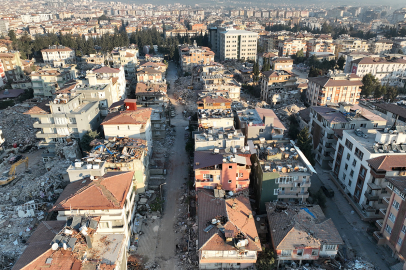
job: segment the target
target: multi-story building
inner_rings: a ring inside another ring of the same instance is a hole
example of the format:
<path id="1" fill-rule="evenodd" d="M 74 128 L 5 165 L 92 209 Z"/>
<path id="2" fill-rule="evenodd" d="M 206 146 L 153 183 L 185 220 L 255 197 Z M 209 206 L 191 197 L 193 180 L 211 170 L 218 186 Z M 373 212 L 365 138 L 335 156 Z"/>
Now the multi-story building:
<path id="1" fill-rule="evenodd" d="M 379 112 L 381 116 L 387 120 L 387 125 L 393 126 L 406 126 L 406 108 L 400 106 L 395 104 L 387 103 L 378 103 L 374 106 L 378 114 Z"/>
<path id="2" fill-rule="evenodd" d="M 60 196 L 50 211 L 58 212 L 57 220 L 65 221 L 72 217 L 76 217 L 94 215 L 100 217 L 98 228 L 98 233 L 111 234 L 124 234 L 127 248 L 129 249 L 135 212 L 134 209 L 136 193 L 133 183 L 133 178 L 134 172 L 129 171 L 127 172 L 109 172 L 102 176 L 92 176 L 79 181 L 69 183 Z"/>
<path id="3" fill-rule="evenodd" d="M 45 67 L 39 70 L 32 72 L 29 76 L 31 80 L 33 91 L 34 89 L 34 97 L 48 97 L 48 98 L 53 96 L 57 90 L 62 89 L 66 85 L 71 83 L 76 77 L 76 65 L 72 65 L 64 68 L 53 68 Z"/>
<path id="4" fill-rule="evenodd" d="M 136 84 L 135 95 L 137 100 L 137 104 L 149 107 L 153 105 L 165 105 L 168 101 L 167 88 L 167 84 L 163 83 L 146 83 L 140 82 Z"/>
<path id="5" fill-rule="evenodd" d="M 193 68 L 198 65 L 207 65 L 214 62 L 214 52 L 211 51 L 210 48 L 206 47 L 196 46 L 196 39 L 193 46 L 188 44 L 180 45 L 179 46 L 180 65 L 183 73 L 191 73 Z"/>
<path id="6" fill-rule="evenodd" d="M 49 63 L 54 65 L 55 66 L 60 66 L 66 64 L 74 63 L 75 61 L 75 51 L 67 47 L 54 45 L 55 46 L 50 46 L 48 47 L 50 48 L 41 50 L 43 60 L 45 63 Z"/>
<path id="7" fill-rule="evenodd" d="M 136 67 L 138 63 L 137 59 L 138 53 L 139 55 L 138 49 L 139 48 L 134 45 L 130 45 L 127 49 L 126 47 L 120 48 L 116 48 L 111 52 L 111 56 L 113 64 L 114 65 L 116 65 L 123 66 L 126 79 L 127 79 L 131 80 L 135 78 L 136 72 Z"/>
<path id="8" fill-rule="evenodd" d="M 252 140 L 261 138 L 270 139 L 282 139 L 286 129 L 282 123 L 276 115 L 273 110 L 269 109 L 264 109 L 258 107 L 254 109 L 248 109 L 237 111 L 236 120 L 236 128 L 241 129 L 243 132 L 247 140 Z"/>
<path id="9" fill-rule="evenodd" d="M 4 86 L 4 85 L 7 81 L 6 73 L 5 73 L 3 64 L 0 58 L 0 88 Z"/>
<path id="10" fill-rule="evenodd" d="M 199 81 L 203 83 L 203 93 L 208 95 L 213 94 L 217 95 L 221 95 L 231 99 L 235 101 L 239 101 L 240 97 L 241 85 L 233 78 L 224 73 L 222 74 L 217 73 L 213 72 L 215 73 L 210 73 L 204 76 L 204 75 L 201 76 Z"/>
<path id="11" fill-rule="evenodd" d="M 272 70 L 268 71 L 262 72 L 261 81 L 261 99 L 271 104 L 276 104 L 281 102 L 289 97 L 289 90 L 297 90 L 297 80 L 296 75 L 288 71 L 282 70 L 277 70 L 273 71 Z"/>
<path id="12" fill-rule="evenodd" d="M 225 190 L 209 190 L 199 189 L 197 195 L 199 202 L 197 207 L 198 225 L 198 247 L 199 269 L 230 269 L 249 268 L 255 265 L 257 258 L 257 253 L 262 250 L 261 245 L 250 204 L 249 198 L 242 195 L 234 196 L 230 198 L 224 198 Z"/>
<path id="13" fill-rule="evenodd" d="M 355 205 L 360 211 L 356 211 L 365 219 L 375 219 L 379 218 L 379 210 L 383 202 L 378 200 L 382 197 L 385 197 L 385 182 L 381 179 L 377 179 L 386 175 L 399 175 L 400 171 L 404 171 L 404 166 L 396 162 L 387 165 L 384 159 L 391 160 L 401 159 L 405 157 L 406 149 L 404 145 L 406 142 L 406 135 L 403 128 L 399 130 L 379 129 L 366 129 L 362 128 L 354 130 L 344 130 L 338 140 L 336 154 L 334 161 L 333 173 L 346 194 L 349 194 Z"/>
<path id="14" fill-rule="evenodd" d="M 406 186 L 406 176 L 388 176 L 384 178 L 387 184 L 386 188 L 389 192 L 384 199 L 385 205 L 380 211 L 379 209 L 382 219 L 375 221 L 379 231 L 374 232 L 374 238 L 378 241 L 378 245 L 384 245 L 392 250 L 392 256 L 405 263 L 406 258 L 406 254 L 404 246 L 406 239 L 405 240 L 406 225 L 405 220 L 406 206 L 405 202 L 406 194 L 405 190 Z M 403 165 L 403 175 L 405 171 Z M 402 162 L 405 162 L 404 157 Z"/>
<path id="15" fill-rule="evenodd" d="M 127 95 L 126 90 L 126 81 L 125 74 L 123 66 L 121 66 L 118 68 L 113 68 L 105 66 L 100 68 L 89 71 L 87 71 L 87 77 L 95 76 L 91 74 L 96 74 L 96 79 L 98 80 L 94 83 L 105 83 L 105 80 L 109 80 L 111 78 L 113 84 L 117 84 L 117 88 L 116 95 L 119 100 L 123 100 L 125 99 Z"/>
<path id="16" fill-rule="evenodd" d="M 196 151 L 194 153 L 194 162 L 193 167 L 195 174 L 195 188 L 197 189 L 201 188 L 210 189 L 222 189 L 237 192 L 248 189 L 250 181 L 251 164 L 249 151 L 245 147 L 241 148 L 232 147 L 223 149 L 215 148 L 214 150 Z"/>
<path id="17" fill-rule="evenodd" d="M 233 128 L 213 128 L 211 129 L 204 130 L 199 133 L 195 133 L 194 137 L 195 145 L 195 151 L 200 151 L 211 150 L 218 149 L 214 151 L 222 149 L 244 149 L 245 138 L 241 131 Z"/>
<path id="18" fill-rule="evenodd" d="M 315 106 L 310 108 L 310 113 L 308 127 L 312 138 L 316 161 L 324 168 L 333 169 L 333 160 L 335 156 L 337 140 L 335 134 L 343 130 L 348 129 L 355 130 L 361 128 L 366 128 L 370 129 L 375 128 L 384 128 L 386 124 L 386 120 L 370 111 L 363 108 L 358 105 L 354 105 L 341 103 L 339 109 L 322 106 Z"/>
<path id="19" fill-rule="evenodd" d="M 134 172 L 133 179 L 134 188 L 136 188 L 138 193 L 143 193 L 147 187 L 149 176 L 149 159 L 150 153 L 147 146 L 147 141 L 141 139 L 127 138 L 120 138 L 112 137 L 107 140 L 102 139 L 91 141 L 92 150 L 90 150 L 87 157 L 85 157 L 71 165 L 67 170 L 70 182 L 79 181 L 84 178 L 93 176 L 95 177 L 104 175 L 109 172 L 126 171 Z M 125 151 L 126 155 L 117 156 L 117 153 L 124 153 L 121 151 Z"/>
<path id="20" fill-rule="evenodd" d="M 306 55 L 307 51 L 307 44 L 306 40 L 302 39 L 299 39 L 289 38 L 278 42 L 280 43 L 278 44 L 279 56 L 282 56 L 280 57 L 294 55 L 298 52 L 301 51 Z"/>
<path id="21" fill-rule="evenodd" d="M 0 53 L 0 60 L 3 64 L 4 71 L 8 80 L 18 80 L 24 78 L 23 65 L 20 57 L 20 53 L 18 51 L 14 51 L 12 52 L 4 53 Z"/>
<path id="22" fill-rule="evenodd" d="M 317 39 L 312 39 L 307 41 L 307 55 L 308 57 L 311 52 L 316 53 L 318 53 L 323 52 L 335 54 L 335 46 L 333 43 L 332 39 L 325 39 L 315 38 Z"/>
<path id="23" fill-rule="evenodd" d="M 360 51 L 355 51 L 353 52 L 339 52 L 337 56 L 337 60 L 338 59 L 342 56 L 344 57 L 345 61 L 345 63 L 343 73 L 351 73 L 351 69 L 352 61 L 366 57 L 377 57 L 380 55 L 375 55 L 368 52 Z"/>
<path id="24" fill-rule="evenodd" d="M 83 95 L 84 100 L 92 102 L 98 102 L 99 104 L 100 113 L 104 118 L 108 113 L 108 108 L 117 100 L 114 100 L 114 93 L 111 93 L 113 89 L 111 84 L 100 84 L 90 85 L 78 84 L 74 89 L 75 92 Z M 59 92 L 61 91 L 57 91 L 57 93 Z"/>
<path id="25" fill-rule="evenodd" d="M 165 83 L 166 81 L 164 78 L 163 72 L 153 68 L 145 68 L 143 69 L 138 71 L 136 75 L 137 79 L 137 82 L 140 83 L 140 82 L 145 83 L 151 82 L 152 83 Z"/>
<path id="26" fill-rule="evenodd" d="M 86 62 L 87 66 L 91 68 L 98 65 L 104 65 L 105 63 L 105 56 L 101 54 L 89 54 L 91 55 L 86 55 L 82 57 L 82 61 Z"/>
<path id="27" fill-rule="evenodd" d="M 343 52 L 368 52 L 370 44 L 365 40 L 360 39 L 351 37 L 348 35 L 341 35 L 339 38 L 334 41 L 335 49 L 336 47 L 335 53 L 338 57 L 338 53 Z"/>
<path id="28" fill-rule="evenodd" d="M 35 135 L 39 139 L 43 139 L 39 146 L 51 146 L 47 148 L 51 150 L 56 143 L 66 141 L 66 139 L 72 137 L 81 139 L 87 131 L 97 129 L 101 120 L 99 106 L 99 102 L 93 102 L 85 101 L 83 94 L 77 94 L 73 92 L 57 94 L 55 100 L 48 102 L 43 102 L 24 113 L 29 115 L 33 118 L 37 118 L 39 120 L 33 124 L 33 127 L 42 129 Z"/>
<path id="29" fill-rule="evenodd" d="M 139 138 L 147 141 L 149 149 L 151 149 L 152 143 L 151 120 L 151 116 L 152 108 L 137 108 L 136 104 L 136 100 L 126 99 L 124 101 L 126 109 L 125 111 L 121 111 L 113 112 L 109 113 L 101 124 L 103 127 L 104 133 L 106 138 L 114 137 L 118 137 Z"/>
<path id="30" fill-rule="evenodd" d="M 306 98 L 308 103 L 312 106 L 324 106 L 330 103 L 336 103 L 344 102 L 352 104 L 358 104 L 358 100 L 360 97 L 362 82 L 362 78 L 354 74 L 332 74 L 332 73 L 327 76 L 317 77 L 312 77 L 308 78 L 308 88 L 306 92 Z"/>
<path id="31" fill-rule="evenodd" d="M 219 46 L 218 51 L 220 60 L 240 59 L 247 60 L 255 60 L 257 53 L 257 45 L 258 35 L 257 33 L 243 30 L 229 30 L 221 31 L 220 29 L 219 33 L 218 42 Z"/>
<path id="32" fill-rule="evenodd" d="M 316 172 L 308 160 L 297 146 L 291 141 L 287 140 L 266 140 L 263 137 L 259 140 L 248 140 L 248 146 L 251 153 L 251 164 L 258 164 L 253 166 L 251 178 L 256 195 L 256 205 L 258 212 L 265 213 L 265 203 L 268 202 L 278 201 L 305 202 L 309 195 L 308 189 L 311 185 L 311 175 Z"/>
<path id="33" fill-rule="evenodd" d="M 229 128 L 234 127 L 234 117 L 231 109 L 231 105 L 232 101 L 224 97 L 215 95 L 209 95 L 202 98 L 197 102 L 198 111 L 198 115 L 197 113 L 199 127 L 204 129 L 211 128 Z"/>
<path id="34" fill-rule="evenodd" d="M 6 20 L 0 19 L 0 33 L 4 34 L 8 34 L 9 28 L 9 24 L 8 20 Z"/>
<path id="35" fill-rule="evenodd" d="M 372 40 L 371 43 L 370 48 L 370 52 L 374 54 L 382 55 L 384 54 L 391 53 L 394 42 L 390 40 Z"/>
<path id="36" fill-rule="evenodd" d="M 392 58 L 388 57 L 384 58 L 380 58 L 364 57 L 366 58 L 359 59 L 352 61 L 351 66 L 351 72 L 361 77 L 362 77 L 369 73 L 373 75 L 380 81 L 382 85 L 398 86 L 400 82 L 399 77 L 406 77 L 406 58 Z"/>
<path id="37" fill-rule="evenodd" d="M 293 59 L 286 57 L 276 57 L 271 59 L 271 63 L 273 66 L 273 70 L 277 71 L 282 70 L 290 72 L 293 68 Z"/>
<path id="38" fill-rule="evenodd" d="M 277 256 L 278 268 L 285 263 L 290 263 L 293 261 L 301 265 L 303 261 L 314 261 L 324 257 L 334 258 L 337 254 L 340 245 L 343 245 L 344 243 L 340 235 L 331 218 L 327 219 L 324 214 L 320 206 L 314 205 L 304 207 L 300 206 L 283 204 L 277 203 L 267 203 L 266 208 L 269 225 L 269 230 L 271 234 L 272 246 Z"/>

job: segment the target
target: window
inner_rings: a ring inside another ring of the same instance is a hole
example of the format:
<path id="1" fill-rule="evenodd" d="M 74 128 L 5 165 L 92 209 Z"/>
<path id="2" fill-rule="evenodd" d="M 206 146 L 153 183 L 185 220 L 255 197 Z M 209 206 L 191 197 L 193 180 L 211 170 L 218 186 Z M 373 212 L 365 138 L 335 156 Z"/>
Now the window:
<path id="1" fill-rule="evenodd" d="M 361 166 L 360 170 L 360 174 L 359 172 L 360 176 L 362 176 L 364 179 L 366 174 L 366 169 L 362 166 Z"/>
<path id="2" fill-rule="evenodd" d="M 355 129 L 355 124 L 351 124 L 350 128 L 353 129 Z"/>
<path id="3" fill-rule="evenodd" d="M 232 166 L 230 164 L 229 169 L 232 169 Z"/>
<path id="4" fill-rule="evenodd" d="M 208 174 L 203 174 L 203 179 L 208 179 L 212 178 L 212 175 Z"/>
<path id="5" fill-rule="evenodd" d="M 352 165 L 354 168 L 356 166 L 357 162 L 354 158 Z"/>
<path id="6" fill-rule="evenodd" d="M 239 178 L 243 177 L 243 173 L 236 173 L 236 177 L 241 177 Z"/>
<path id="7" fill-rule="evenodd" d="M 349 153 L 347 153 L 347 160 L 350 160 L 351 156 L 351 154 Z"/>
<path id="8" fill-rule="evenodd" d="M 278 189 L 274 189 L 274 195 L 278 195 L 278 191 L 280 191 Z"/>
<path id="9" fill-rule="evenodd" d="M 297 252 L 297 256 L 302 256 L 303 254 L 303 249 L 298 249 Z"/>
<path id="10" fill-rule="evenodd" d="M 357 148 L 355 148 L 355 156 L 358 157 L 362 162 L 363 156 L 363 152 L 361 151 Z"/>
<path id="11" fill-rule="evenodd" d="M 349 169 L 348 168 L 348 164 L 345 164 L 345 170 Z"/>
<path id="12" fill-rule="evenodd" d="M 387 223 L 385 229 L 390 235 L 392 231 L 392 229 Z"/>
<path id="13" fill-rule="evenodd" d="M 374 128 L 378 127 L 378 123 L 375 123 L 373 126 Z"/>
<path id="14" fill-rule="evenodd" d="M 395 200 L 394 199 L 392 206 L 397 210 L 399 210 L 399 203 Z"/>
<path id="15" fill-rule="evenodd" d="M 353 177 L 354 173 L 354 171 L 352 169 L 350 172 L 350 176 Z"/>
<path id="16" fill-rule="evenodd" d="M 109 223 L 107 222 L 100 222 L 99 224 L 99 228 L 109 228 Z"/>
<path id="17" fill-rule="evenodd" d="M 352 150 L 353 144 L 347 139 L 346 138 L 345 146 L 351 150 Z"/>
<path id="18" fill-rule="evenodd" d="M 389 218 L 390 221 L 392 221 L 392 223 L 395 223 L 396 217 L 391 213 L 390 213 L 388 218 Z"/>
<path id="19" fill-rule="evenodd" d="M 345 182 L 346 176 L 343 172 L 343 182 Z"/>
<path id="20" fill-rule="evenodd" d="M 360 126 L 361 128 L 365 128 L 366 126 L 365 122 L 364 124 L 360 124 Z"/>
<path id="21" fill-rule="evenodd" d="M 117 130 L 120 130 L 119 126 L 117 126 Z"/>
<path id="22" fill-rule="evenodd" d="M 317 256 L 318 254 L 318 249 L 313 249 L 311 255 L 313 256 Z"/>
<path id="23" fill-rule="evenodd" d="M 228 183 L 232 183 L 232 180 L 228 180 Z"/>
<path id="24" fill-rule="evenodd" d="M 397 243 L 399 245 L 403 244 L 402 243 L 402 240 L 399 236 Z"/>
<path id="25" fill-rule="evenodd" d="M 259 132 L 264 132 L 264 129 L 260 129 Z"/>
<path id="26" fill-rule="evenodd" d="M 403 224 L 401 231 L 403 232 L 401 233 L 406 233 L 406 226 L 404 225 Z"/>
<path id="27" fill-rule="evenodd" d="M 284 256 L 290 256 L 291 254 L 291 250 L 282 250 L 281 255 Z"/>
<path id="28" fill-rule="evenodd" d="M 336 245 L 324 245 L 324 250 L 336 250 Z"/>

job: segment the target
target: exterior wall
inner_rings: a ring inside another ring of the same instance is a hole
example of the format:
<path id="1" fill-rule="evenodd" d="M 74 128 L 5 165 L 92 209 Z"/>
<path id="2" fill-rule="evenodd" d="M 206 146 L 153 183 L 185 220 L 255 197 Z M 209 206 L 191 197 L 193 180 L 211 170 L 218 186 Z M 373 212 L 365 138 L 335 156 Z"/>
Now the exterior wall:
<path id="1" fill-rule="evenodd" d="M 151 150 L 152 140 L 151 122 L 149 119 L 145 125 L 138 124 L 138 125 L 131 124 L 133 125 L 106 125 L 108 124 L 103 125 L 103 127 L 104 133 L 106 138 L 115 137 L 121 137 L 138 138 L 146 140 L 148 143 L 149 150 L 150 148 Z"/>
<path id="2" fill-rule="evenodd" d="M 351 68 L 351 72 L 361 77 L 365 76 L 366 74 L 370 73 L 376 77 L 380 81 L 382 85 L 388 84 L 391 86 L 399 86 L 399 77 L 406 77 L 406 63 L 396 63 L 386 62 L 388 63 L 372 64 L 364 64 L 352 63 Z"/>
<path id="3" fill-rule="evenodd" d="M 230 59 L 250 59 L 255 60 L 257 52 L 257 44 L 258 34 L 254 32 L 250 32 L 240 33 L 237 31 L 230 30 L 232 31 L 219 32 L 219 56 L 222 61 Z"/>
<path id="4" fill-rule="evenodd" d="M 223 117 L 225 118 L 200 118 L 198 119 L 199 125 L 201 125 L 207 127 L 213 127 L 218 128 L 222 127 L 225 128 L 229 128 L 234 126 L 234 119 L 232 118 L 227 118 Z"/>
<path id="5" fill-rule="evenodd" d="M 309 80 L 308 85 L 308 89 L 306 93 L 307 97 L 307 100 L 310 105 L 317 106 L 323 106 L 330 102 L 335 103 L 344 102 L 352 104 L 359 104 L 358 100 L 360 96 L 361 90 L 360 86 L 351 86 L 329 87 L 325 88 Z"/>

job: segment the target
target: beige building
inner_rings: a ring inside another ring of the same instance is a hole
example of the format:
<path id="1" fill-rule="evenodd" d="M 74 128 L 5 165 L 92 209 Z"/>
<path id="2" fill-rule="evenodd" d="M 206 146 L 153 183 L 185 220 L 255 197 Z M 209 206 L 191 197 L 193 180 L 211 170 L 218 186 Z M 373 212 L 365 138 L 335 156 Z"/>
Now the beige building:
<path id="1" fill-rule="evenodd" d="M 138 62 L 137 58 L 139 53 L 138 49 L 139 48 L 134 45 L 132 45 L 132 46 L 114 49 L 111 53 L 111 58 L 114 65 L 119 65 L 124 67 L 124 70 L 126 79 L 130 79 L 131 80 L 135 78 L 136 71 L 136 67 L 138 63 Z"/>
<path id="2" fill-rule="evenodd" d="M 371 40 L 370 51 L 371 53 L 376 54 L 383 54 L 390 53 L 394 44 L 394 42 L 390 40 L 379 40 L 377 41 L 373 40 L 372 42 Z"/>
<path id="3" fill-rule="evenodd" d="M 33 72 L 28 76 L 31 78 L 32 86 L 34 93 L 34 97 L 52 97 L 56 91 L 64 87 L 68 83 L 69 83 L 76 78 L 76 68 L 75 64 L 65 68 L 55 68 L 45 67 L 39 70 Z"/>
<path id="4" fill-rule="evenodd" d="M 362 82 L 362 78 L 354 74 L 329 74 L 328 76 L 318 77 L 312 77 L 308 78 L 308 88 L 306 93 L 307 101 L 310 105 L 315 106 L 323 106 L 329 103 L 337 103 L 344 102 L 352 104 L 358 104 L 358 100 L 360 97 Z"/>
<path id="5" fill-rule="evenodd" d="M 179 52 L 180 58 L 181 68 L 183 72 L 191 73 L 194 66 L 201 65 L 206 65 L 211 63 L 214 62 L 214 52 L 211 51 L 210 48 L 197 46 L 195 40 L 195 44 L 193 46 L 185 44 L 179 46 Z"/>
<path id="6" fill-rule="evenodd" d="M 23 78 L 24 74 L 23 69 L 23 65 L 20 57 L 20 53 L 17 51 L 16 52 L 2 53 L 0 53 L 0 60 L 3 64 L 4 71 L 6 75 L 9 80 L 18 80 Z"/>
<path id="7" fill-rule="evenodd" d="M 55 46 L 51 46 L 47 49 L 45 49 L 41 50 L 42 55 L 44 63 L 50 63 L 54 65 L 55 66 L 60 66 L 65 64 L 74 63 L 75 61 L 75 51 L 69 48 L 63 46 L 59 46 L 53 45 Z"/>
<path id="8" fill-rule="evenodd" d="M 279 41 L 278 48 L 279 52 L 279 56 L 287 56 L 294 55 L 298 52 L 302 50 L 305 55 L 306 55 L 307 51 L 307 44 L 306 40 L 302 39 L 298 39 L 290 38 L 285 40 Z"/>
<path id="9" fill-rule="evenodd" d="M 219 57 L 221 61 L 232 59 L 236 59 L 255 60 L 257 53 L 257 47 L 258 35 L 257 33 L 243 30 L 227 30 L 219 32 Z"/>

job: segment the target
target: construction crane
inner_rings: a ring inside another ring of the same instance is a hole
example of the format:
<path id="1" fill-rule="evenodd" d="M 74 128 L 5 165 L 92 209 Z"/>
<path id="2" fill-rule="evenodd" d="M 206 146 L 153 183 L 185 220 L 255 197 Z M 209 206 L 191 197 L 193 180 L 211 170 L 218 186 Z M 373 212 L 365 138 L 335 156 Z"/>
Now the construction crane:
<path id="1" fill-rule="evenodd" d="M 13 164 L 12 165 L 9 171 L 7 171 L 3 172 L 3 174 L 0 178 L 0 185 L 5 185 L 9 183 L 15 179 L 16 177 L 16 168 L 20 165 L 24 163 L 25 163 L 26 170 L 28 170 L 28 157 L 25 158 L 18 161 Z"/>

